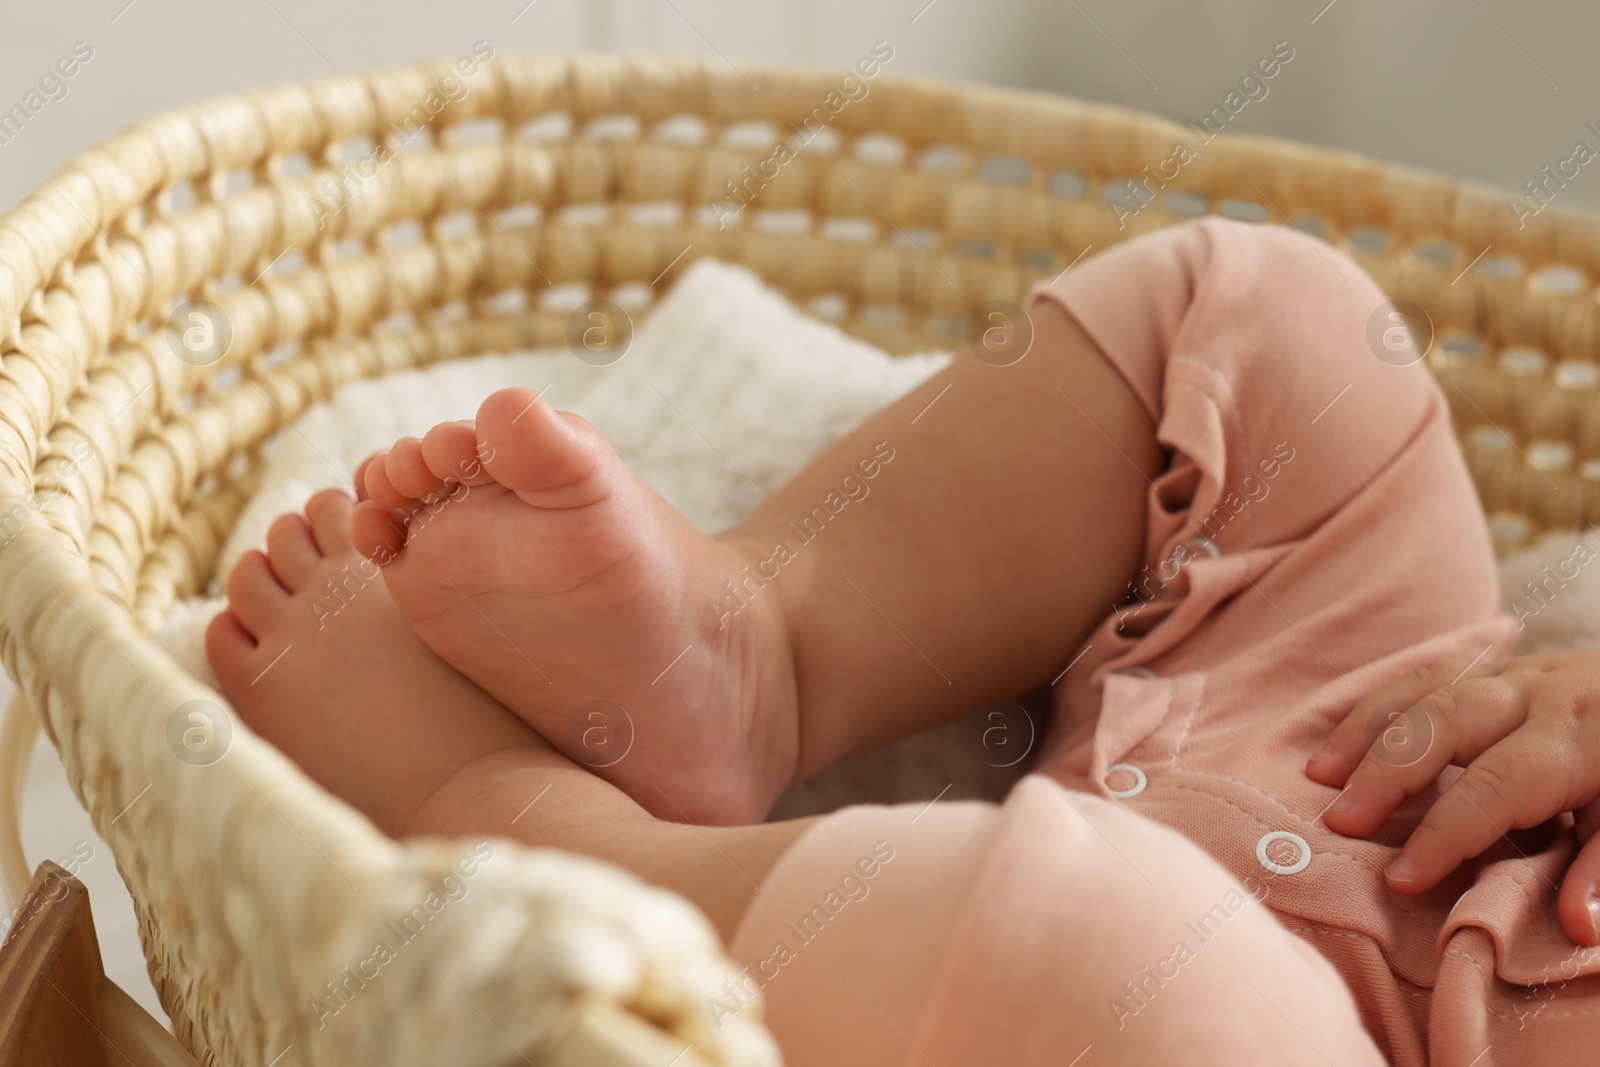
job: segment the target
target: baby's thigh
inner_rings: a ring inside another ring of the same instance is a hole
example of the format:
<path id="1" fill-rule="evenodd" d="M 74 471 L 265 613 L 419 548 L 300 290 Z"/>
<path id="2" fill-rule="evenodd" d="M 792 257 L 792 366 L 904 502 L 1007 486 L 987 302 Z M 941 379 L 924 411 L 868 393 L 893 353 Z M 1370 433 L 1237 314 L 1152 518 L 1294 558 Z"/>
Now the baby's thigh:
<path id="1" fill-rule="evenodd" d="M 732 946 L 764 996 L 769 1019 L 791 1065 L 849 1062 L 1045 1065 L 1062 1067 L 1093 1047 L 1097 1062 L 1272 1065 L 1382 1063 L 1345 987 L 1328 963 L 1277 923 L 1260 901 L 1261 887 L 1235 878 L 1190 841 L 1124 807 L 1031 776 L 1001 806 L 951 803 L 850 809 L 825 819 L 774 868 Z"/>

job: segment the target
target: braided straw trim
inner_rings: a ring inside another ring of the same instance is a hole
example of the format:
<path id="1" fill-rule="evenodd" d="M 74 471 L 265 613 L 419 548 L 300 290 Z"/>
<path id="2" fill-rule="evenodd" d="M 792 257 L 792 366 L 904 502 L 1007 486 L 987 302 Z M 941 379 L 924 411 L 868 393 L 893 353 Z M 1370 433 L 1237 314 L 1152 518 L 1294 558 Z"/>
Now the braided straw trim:
<path id="1" fill-rule="evenodd" d="M 839 73 L 656 58 L 493 56 L 468 81 L 471 87 L 330 212 L 308 206 L 401 122 L 450 67 L 443 63 L 287 86 L 200 105 L 138 125 L 73 162 L 0 222 L 0 653 L 64 758 L 72 784 L 112 848 L 135 899 L 153 978 L 182 1040 L 209 1062 L 268 1064 L 291 1045 L 303 1062 L 508 1062 L 507 1039 L 530 1058 L 642 1064 L 652 1040 L 710 1062 L 766 1063 L 773 1055 L 753 1011 L 713 1028 L 702 1005 L 732 973 L 705 924 L 679 903 L 603 866 L 501 843 L 473 885 L 475 905 L 454 906 L 321 1027 L 306 1002 L 446 872 L 460 850 L 389 842 L 242 729 L 221 762 L 197 768 L 173 759 L 166 722 L 186 700 L 222 700 L 185 675 L 145 637 L 177 598 L 202 590 L 251 487 L 259 447 L 343 382 L 470 354 L 561 343 L 566 317 L 540 302 L 553 285 L 661 290 L 696 257 L 745 262 L 798 301 L 832 302 L 843 328 L 895 351 L 958 345 L 967 315 L 986 299 L 1012 300 L 1090 251 L 1180 220 L 1163 198 L 1119 223 L 1100 195 L 1188 142 L 1200 149 L 1171 187 L 1319 230 L 1354 255 L 1394 296 L 1422 304 L 1445 341 L 1432 356 L 1505 547 L 1546 526 L 1595 521 L 1600 494 L 1581 461 L 1600 456 L 1600 392 L 1571 362 L 1595 358 L 1600 222 L 1544 210 L 1520 229 L 1498 194 L 1350 155 L 1237 135 L 1202 144 L 1191 129 L 1119 109 L 1032 94 L 881 77 L 828 121 L 838 150 L 800 153 L 723 230 L 705 224 L 706 207 L 770 153 L 766 146 L 837 87 Z M 198 295 L 221 306 L 234 334 L 225 359 L 203 368 L 175 359 L 163 325 L 178 302 Z M 530 140 L 523 124 L 565 112 L 578 135 Z M 703 121 L 703 139 L 656 139 L 660 123 L 687 114 Z M 584 137 L 591 122 L 634 117 L 637 136 Z M 1022 161 L 1021 181 L 986 180 L 985 162 L 1006 155 Z M 883 133 L 901 148 L 899 162 L 857 152 Z M 772 124 L 766 142 L 722 138 L 754 121 Z M 943 147 L 953 166 L 923 167 L 923 150 Z M 1075 177 L 1085 196 L 1063 195 L 1061 179 Z"/>

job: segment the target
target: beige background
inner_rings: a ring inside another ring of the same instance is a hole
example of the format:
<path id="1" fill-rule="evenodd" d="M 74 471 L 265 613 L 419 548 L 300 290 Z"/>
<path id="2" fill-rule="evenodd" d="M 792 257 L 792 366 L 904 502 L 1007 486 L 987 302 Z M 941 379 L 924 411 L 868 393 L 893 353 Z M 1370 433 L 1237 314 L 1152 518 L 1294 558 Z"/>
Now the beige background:
<path id="1" fill-rule="evenodd" d="M 1207 111 L 1274 42 L 1288 39 L 1298 54 L 1266 99 L 1243 112 L 1238 127 L 1355 149 L 1513 188 L 1569 152 L 1586 119 L 1600 119 L 1600 8 L 1570 0 L 1334 0 L 1244 0 L 932 0 L 693 0 L 488 0 L 448 3 L 311 0 L 100 0 L 94 3 L 8 4 L 0 47 L 0 109 L 9 108 L 78 39 L 96 50 L 63 99 L 49 103 L 12 142 L 0 146 L 0 203 L 10 205 L 71 157 L 140 117 L 209 96 L 297 78 L 325 76 L 458 52 L 480 37 L 504 51 L 649 50 L 845 65 L 880 37 L 897 48 L 890 70 L 1042 88 L 1194 118 Z M 1600 176 L 1583 173 L 1562 195 L 1575 204 L 1600 205 Z"/>
<path id="2" fill-rule="evenodd" d="M 461 52 L 480 37 L 502 52 L 667 51 L 712 55 L 728 62 L 763 59 L 845 66 L 881 38 L 897 49 L 887 72 L 933 75 L 1060 91 L 1195 119 L 1215 105 L 1274 43 L 1287 39 L 1297 52 L 1264 99 L 1245 108 L 1235 128 L 1349 148 L 1513 189 L 1572 151 L 1589 119 L 1600 121 L 1600 7 L 1547 0 L 1308 0 L 766 0 L 484 0 L 444 3 L 308 0 L 110 0 L 55 3 L 7 3 L 0 40 L 0 112 L 9 109 L 80 39 L 94 48 L 94 58 L 0 152 L 0 204 L 9 207 L 71 158 L 140 117 L 210 96 L 298 78 L 326 76 Z M 53 751 L 40 748 L 28 787 L 25 841 L 31 861 L 68 855 L 78 842 L 90 842 L 96 855 L 83 867 L 113 978 L 154 1008 L 138 951 L 131 910 L 112 863 L 71 796 Z M 1600 166 L 1582 171 L 1559 196 L 1566 206 L 1600 207 Z"/>

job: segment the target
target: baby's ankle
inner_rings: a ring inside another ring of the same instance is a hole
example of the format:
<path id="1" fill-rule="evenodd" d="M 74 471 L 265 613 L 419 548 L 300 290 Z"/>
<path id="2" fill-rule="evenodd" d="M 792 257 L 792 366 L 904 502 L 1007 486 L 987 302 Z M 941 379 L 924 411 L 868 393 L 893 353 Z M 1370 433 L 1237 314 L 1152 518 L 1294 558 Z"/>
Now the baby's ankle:
<path id="1" fill-rule="evenodd" d="M 772 801 L 795 781 L 798 768 L 804 763 L 799 717 L 799 699 L 792 625 L 794 600 L 802 594 L 773 547 L 730 534 L 714 539 L 728 551 L 728 574 L 706 605 L 713 634 L 727 641 L 730 649 L 744 649 L 749 670 L 754 671 L 753 704 L 749 729 L 765 731 L 773 743 L 754 747 L 754 751 L 772 753 L 771 766 L 762 768 L 761 781 L 769 787 Z"/>
<path id="2" fill-rule="evenodd" d="M 543 797 L 541 791 L 552 784 L 562 766 L 578 770 L 541 740 L 533 739 L 526 746 L 492 749 L 468 761 L 443 780 L 421 802 L 402 826 L 399 837 L 456 837 L 472 834 L 488 834 L 519 838 L 518 827 L 527 830 L 538 826 L 538 821 L 524 818 L 531 809 L 530 800 Z"/>

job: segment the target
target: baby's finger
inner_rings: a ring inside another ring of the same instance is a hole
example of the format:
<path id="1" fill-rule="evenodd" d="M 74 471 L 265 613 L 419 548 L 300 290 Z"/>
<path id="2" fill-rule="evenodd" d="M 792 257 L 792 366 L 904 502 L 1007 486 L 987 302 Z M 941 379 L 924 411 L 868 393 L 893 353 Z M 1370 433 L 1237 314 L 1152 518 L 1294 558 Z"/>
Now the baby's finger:
<path id="1" fill-rule="evenodd" d="M 1575 831 L 1580 842 L 1586 842 L 1593 836 L 1600 832 L 1600 799 L 1590 803 L 1574 812 L 1575 820 Z"/>
<path id="2" fill-rule="evenodd" d="M 1466 766 L 1527 721 L 1528 707 L 1525 684 L 1513 678 L 1498 677 L 1473 679 L 1432 692 L 1413 705 L 1398 701 L 1374 709 L 1372 726 L 1378 733 L 1343 791 L 1324 814 L 1324 823 L 1336 832 L 1353 837 L 1365 837 L 1378 830 L 1404 799 L 1430 788 L 1443 770 L 1452 765 Z"/>
<path id="3" fill-rule="evenodd" d="M 1577 828 L 1580 840 L 1585 842 L 1564 878 L 1558 898 L 1558 915 L 1563 929 L 1576 945 L 1591 946 L 1600 944 L 1600 836 L 1594 833 L 1595 826 L 1600 825 L 1600 801 L 1579 812 Z"/>
<path id="4" fill-rule="evenodd" d="M 1424 666 L 1381 687 L 1360 700 L 1346 717 L 1335 728 L 1321 749 L 1308 761 L 1306 772 L 1313 781 L 1332 786 L 1342 786 L 1360 763 L 1376 738 L 1371 726 L 1383 718 L 1382 709 L 1414 703 L 1429 693 L 1457 682 L 1471 663 L 1463 658 L 1440 661 Z"/>
<path id="5" fill-rule="evenodd" d="M 1426 814 L 1401 851 L 1385 870 L 1385 879 L 1392 890 L 1410 896 L 1433 888 L 1466 859 L 1479 855 L 1511 830 L 1534 826 L 1569 809 L 1568 785 L 1572 778 L 1569 743 L 1528 726 L 1512 734 L 1471 764 Z"/>

